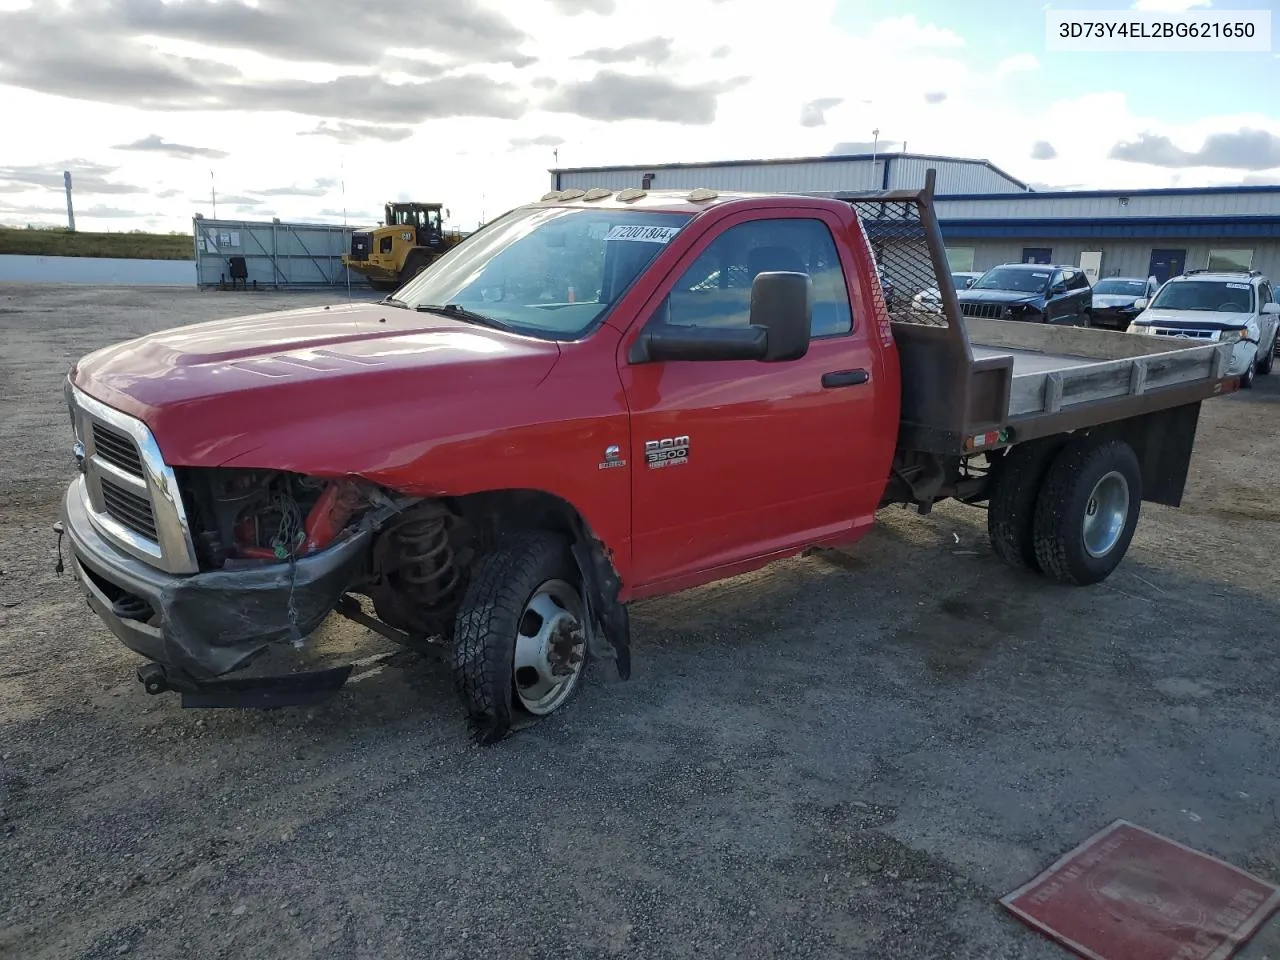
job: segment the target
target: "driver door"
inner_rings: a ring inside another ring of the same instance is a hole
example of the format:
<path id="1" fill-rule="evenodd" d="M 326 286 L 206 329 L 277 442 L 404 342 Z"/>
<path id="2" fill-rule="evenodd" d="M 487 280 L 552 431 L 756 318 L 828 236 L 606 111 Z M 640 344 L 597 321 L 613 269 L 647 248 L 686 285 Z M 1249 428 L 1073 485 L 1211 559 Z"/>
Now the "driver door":
<path id="1" fill-rule="evenodd" d="M 842 226 L 813 210 L 744 214 L 723 224 L 689 252 L 650 305 L 657 305 L 648 321 L 715 327 L 747 325 L 753 277 L 766 269 L 809 272 L 815 286 L 809 353 L 795 361 L 675 361 L 631 364 L 621 355 L 620 373 L 630 410 L 633 496 L 632 580 L 638 587 L 709 580 L 735 566 L 806 543 L 850 538 L 873 521 L 897 422 L 887 432 L 876 417 L 877 353 L 869 340 L 871 323 L 855 324 L 853 304 L 862 305 L 861 290 L 851 295 L 843 260 L 832 234 Z"/>

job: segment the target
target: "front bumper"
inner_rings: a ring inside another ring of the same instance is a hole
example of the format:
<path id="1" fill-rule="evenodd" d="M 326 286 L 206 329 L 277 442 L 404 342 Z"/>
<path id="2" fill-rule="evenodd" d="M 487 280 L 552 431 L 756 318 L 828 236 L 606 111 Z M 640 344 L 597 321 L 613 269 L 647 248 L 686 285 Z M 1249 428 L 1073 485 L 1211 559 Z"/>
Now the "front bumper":
<path id="1" fill-rule="evenodd" d="M 1125 331 L 1133 319 L 1139 315 L 1139 311 L 1127 310 L 1112 308 L 1094 308 L 1091 312 L 1092 325 L 1096 327 Z"/>
<path id="2" fill-rule="evenodd" d="M 90 606 L 126 647 L 195 681 L 213 680 L 245 666 L 272 644 L 309 634 L 319 626 L 346 590 L 366 572 L 372 531 L 364 528 L 324 550 L 297 560 L 295 564 L 273 563 L 187 575 L 172 576 L 114 548 L 90 523 L 85 482 L 80 476 L 67 488 L 61 514 L 72 557 L 72 569 L 83 588 Z"/>

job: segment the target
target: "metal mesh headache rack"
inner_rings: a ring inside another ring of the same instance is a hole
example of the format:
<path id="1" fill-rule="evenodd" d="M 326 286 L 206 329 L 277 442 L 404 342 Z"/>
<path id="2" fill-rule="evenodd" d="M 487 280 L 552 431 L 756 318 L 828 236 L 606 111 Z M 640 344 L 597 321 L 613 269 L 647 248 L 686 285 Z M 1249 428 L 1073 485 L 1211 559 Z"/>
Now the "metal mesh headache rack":
<path id="1" fill-rule="evenodd" d="M 960 316 L 958 304 L 953 311 L 947 309 L 949 283 L 939 284 L 939 273 L 950 274 L 946 261 L 938 262 L 929 235 L 936 227 L 931 206 L 935 171 L 929 170 L 923 190 L 900 190 L 863 193 L 814 193 L 809 195 L 845 200 L 855 209 L 875 256 L 880 283 L 890 318 L 897 323 L 947 328 L 950 324 L 948 316 Z"/>

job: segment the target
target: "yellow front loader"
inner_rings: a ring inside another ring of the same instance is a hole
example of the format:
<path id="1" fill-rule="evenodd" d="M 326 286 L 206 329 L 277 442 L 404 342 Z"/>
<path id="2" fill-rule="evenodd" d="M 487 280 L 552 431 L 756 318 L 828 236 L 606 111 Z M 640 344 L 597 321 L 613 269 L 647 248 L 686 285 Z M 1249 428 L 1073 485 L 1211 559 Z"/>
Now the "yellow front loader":
<path id="1" fill-rule="evenodd" d="M 343 265 L 365 277 L 374 288 L 380 290 L 393 290 L 401 286 L 463 238 L 457 230 L 445 232 L 443 220 L 447 213 L 440 203 L 390 202 L 385 205 L 385 222 L 372 230 L 355 232 L 352 236 L 350 252 L 342 257 Z"/>

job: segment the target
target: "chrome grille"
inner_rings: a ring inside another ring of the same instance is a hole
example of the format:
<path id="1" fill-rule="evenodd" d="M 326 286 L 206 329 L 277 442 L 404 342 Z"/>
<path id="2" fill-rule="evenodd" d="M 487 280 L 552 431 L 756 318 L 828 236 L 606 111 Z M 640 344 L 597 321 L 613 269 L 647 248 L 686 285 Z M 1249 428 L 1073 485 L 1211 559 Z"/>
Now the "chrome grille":
<path id="1" fill-rule="evenodd" d="M 102 476 L 99 481 L 106 513 L 127 527 L 153 541 L 159 541 L 152 505 L 148 499 L 130 491 Z"/>
<path id="2" fill-rule="evenodd" d="M 1153 333 L 1158 336 L 1207 340 L 1216 340 L 1219 332 L 1215 330 L 1203 330 L 1180 328 L 1154 328 Z"/>
<path id="3" fill-rule="evenodd" d="M 999 304 L 968 302 L 960 302 L 962 315 L 966 317 L 993 319 L 1001 319 L 1006 305 Z"/>
<path id="4" fill-rule="evenodd" d="M 87 395 L 67 381 L 65 388 L 78 450 L 83 443 L 79 494 L 96 531 L 120 550 L 152 566 L 172 574 L 196 573 L 199 569 L 174 470 L 166 464 L 152 434 L 144 423 Z"/>
<path id="5" fill-rule="evenodd" d="M 96 456 L 134 476 L 143 477 L 144 473 L 140 455 L 135 444 L 131 438 L 100 423 L 94 423 L 92 427 L 93 440 Z"/>

